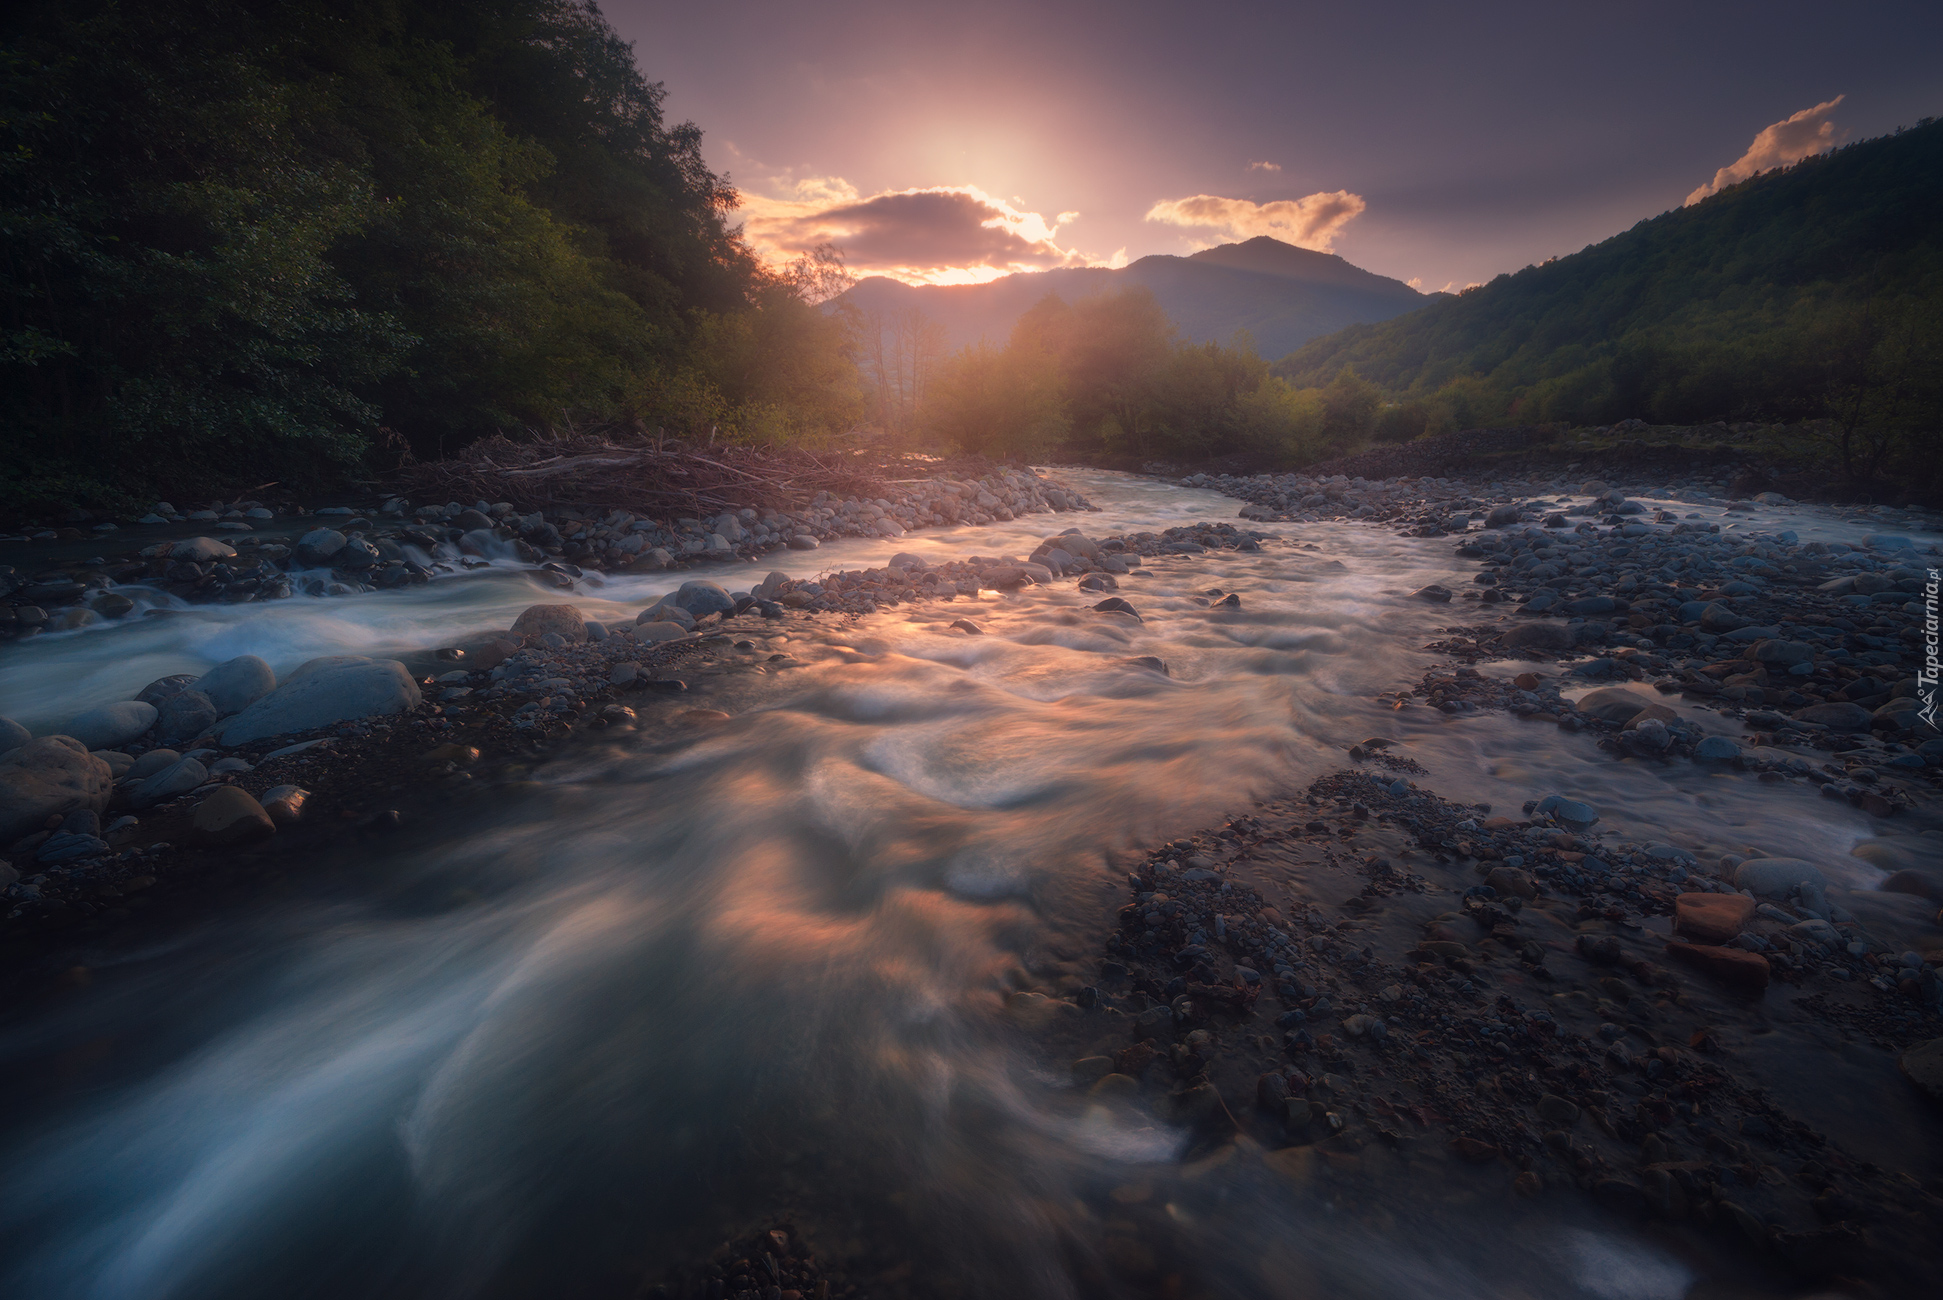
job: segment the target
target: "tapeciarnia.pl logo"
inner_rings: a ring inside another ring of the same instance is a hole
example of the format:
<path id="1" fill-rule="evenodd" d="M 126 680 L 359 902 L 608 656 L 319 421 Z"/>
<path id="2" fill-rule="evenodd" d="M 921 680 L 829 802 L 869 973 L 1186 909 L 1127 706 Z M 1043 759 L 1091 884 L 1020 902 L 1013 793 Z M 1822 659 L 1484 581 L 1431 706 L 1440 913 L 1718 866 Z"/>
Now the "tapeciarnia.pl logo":
<path id="1" fill-rule="evenodd" d="M 1918 690 L 1923 703 L 1919 716 L 1932 728 L 1938 728 L 1938 686 L 1942 668 L 1939 658 L 1939 569 L 1929 568 L 1924 589 L 1924 626 L 1925 660 L 1918 674 Z"/>

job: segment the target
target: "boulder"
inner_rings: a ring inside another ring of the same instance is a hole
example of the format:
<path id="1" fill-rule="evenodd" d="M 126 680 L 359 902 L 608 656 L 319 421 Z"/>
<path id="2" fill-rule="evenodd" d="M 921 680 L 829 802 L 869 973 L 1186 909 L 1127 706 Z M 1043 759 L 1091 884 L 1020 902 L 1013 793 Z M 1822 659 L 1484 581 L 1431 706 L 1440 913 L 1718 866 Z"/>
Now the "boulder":
<path id="1" fill-rule="evenodd" d="M 1735 870 L 1733 884 L 1739 889 L 1744 889 L 1757 896 L 1784 898 L 1805 886 L 1814 892 L 1824 891 L 1827 883 L 1823 873 L 1810 863 L 1798 858 L 1753 858 L 1740 864 Z"/>
<path id="2" fill-rule="evenodd" d="M 108 763 L 89 754 L 85 746 L 70 736 L 51 736 L 30 740 L 0 757 L 0 845 L 41 829 L 48 818 L 85 808 L 98 814 L 106 808 L 114 779 Z"/>
<path id="3" fill-rule="evenodd" d="M 208 780 L 208 772 L 199 760 L 184 757 L 137 784 L 129 792 L 130 803 L 137 808 L 144 808 L 188 792 Z"/>
<path id="4" fill-rule="evenodd" d="M 1418 589 L 1412 593 L 1413 597 L 1437 603 L 1450 603 L 1454 593 L 1448 588 L 1437 584 L 1430 584 Z"/>
<path id="5" fill-rule="evenodd" d="M 1606 722 L 1624 724 L 1655 704 L 1652 700 L 1623 689 L 1607 688 L 1593 691 L 1578 700 L 1575 707 L 1581 712 Z"/>
<path id="6" fill-rule="evenodd" d="M 1581 832 L 1588 830 L 1600 820 L 1595 808 L 1588 803 L 1552 793 L 1539 801 L 1534 810 L 1538 815 L 1549 815 L 1561 825 L 1572 831 Z"/>
<path id="7" fill-rule="evenodd" d="M 1570 625 L 1558 623 L 1536 622 L 1515 626 L 1503 636 L 1503 643 L 1507 649 L 1528 649 L 1559 652 L 1571 649 L 1576 641 L 1576 634 Z"/>
<path id="8" fill-rule="evenodd" d="M 157 737 L 165 746 L 193 740 L 205 734 L 222 714 L 209 697 L 198 690 L 188 689 L 177 693 L 165 701 L 159 710 Z"/>
<path id="9" fill-rule="evenodd" d="M 219 712 L 226 715 L 240 711 L 275 689 L 277 682 L 273 671 L 266 661 L 254 655 L 243 655 L 228 660 L 212 669 L 194 684 L 194 689 L 207 697 Z"/>
<path id="10" fill-rule="evenodd" d="M 286 682 L 230 720 L 221 732 L 222 743 L 230 746 L 364 717 L 398 713 L 417 707 L 421 701 L 420 689 L 402 663 L 395 660 L 369 660 L 320 668 Z"/>
<path id="11" fill-rule="evenodd" d="M 1899 1064 L 1903 1073 L 1935 1102 L 1943 1105 L 1943 1037 L 1911 1046 L 1902 1054 Z"/>
<path id="12" fill-rule="evenodd" d="M 1489 529 L 1497 529 L 1511 526 L 1519 522 L 1521 515 L 1520 508 L 1514 504 L 1507 504 L 1496 507 L 1487 515 L 1484 526 Z"/>
<path id="13" fill-rule="evenodd" d="M 196 563 L 207 563 L 235 556 L 234 549 L 219 541 L 206 537 L 197 537 L 179 541 L 172 545 L 168 554 L 171 559 L 184 560 Z"/>
<path id="14" fill-rule="evenodd" d="M 154 705 L 137 700 L 115 702 L 89 710 L 70 720 L 62 729 L 60 734 L 71 736 L 89 750 L 113 749 L 136 739 L 146 733 L 157 721 L 158 711 Z"/>
<path id="15" fill-rule="evenodd" d="M 179 761 L 183 755 L 170 748 L 158 748 L 151 750 L 137 758 L 121 776 L 133 780 L 143 780 Z"/>
<path id="16" fill-rule="evenodd" d="M 735 602 L 731 594 L 717 583 L 706 580 L 690 580 L 683 585 L 666 601 L 687 612 L 695 621 L 711 615 L 727 615 L 733 611 Z"/>
<path id="17" fill-rule="evenodd" d="M 1694 758 L 1699 761 L 1714 762 L 1730 762 L 1740 760 L 1743 755 L 1741 747 L 1734 740 L 1721 736 L 1710 736 L 1701 740 L 1695 747 Z"/>
<path id="18" fill-rule="evenodd" d="M 135 698 L 140 701 L 155 705 L 159 708 L 164 701 L 176 693 L 194 684 L 200 678 L 193 674 L 175 674 L 156 679 L 143 688 Z"/>
<path id="19" fill-rule="evenodd" d="M 1484 882 L 1503 896 L 1514 895 L 1527 900 L 1537 898 L 1536 886 L 1529 874 L 1519 868 L 1502 866 L 1491 869 Z"/>
<path id="20" fill-rule="evenodd" d="M 1814 649 L 1806 643 L 1776 639 L 1762 639 L 1753 643 L 1743 653 L 1745 658 L 1762 664 L 1791 668 L 1798 664 L 1814 662 Z"/>
<path id="21" fill-rule="evenodd" d="M 1871 710 L 1861 705 L 1851 702 L 1834 702 L 1808 706 L 1797 710 L 1791 715 L 1794 719 L 1819 725 L 1835 732 L 1865 732 L 1869 730 L 1872 718 Z"/>
<path id="22" fill-rule="evenodd" d="M 1755 900 L 1739 894 L 1686 893 L 1676 896 L 1674 928 L 1676 934 L 1704 944 L 1725 944 L 1738 935 L 1756 907 Z"/>
<path id="23" fill-rule="evenodd" d="M 254 797 L 237 786 L 225 786 L 214 791 L 196 806 L 191 816 L 192 835 L 199 843 L 212 847 L 232 847 L 274 835 L 275 826 L 270 816 Z"/>
<path id="24" fill-rule="evenodd" d="M 671 621 L 649 621 L 638 623 L 634 626 L 632 634 L 637 640 L 648 643 L 657 643 L 675 640 L 688 634 L 688 630 L 681 624 Z"/>
<path id="25" fill-rule="evenodd" d="M 333 529 L 319 528 L 306 533 L 299 538 L 292 553 L 292 562 L 296 567 L 305 568 L 327 567 L 344 548 L 348 540 L 344 534 Z"/>
<path id="26" fill-rule="evenodd" d="M 1762 956 L 1736 948 L 1690 943 L 1676 939 L 1666 943 L 1667 956 L 1700 970 L 1723 984 L 1747 993 L 1762 993 L 1768 985 L 1771 973 L 1769 962 Z"/>
<path id="27" fill-rule="evenodd" d="M 31 733 L 26 727 L 10 718 L 0 717 L 0 754 L 4 754 L 27 743 L 32 738 Z"/>
<path id="28" fill-rule="evenodd" d="M 585 615 L 571 604 L 541 604 L 528 607 L 516 619 L 511 630 L 514 639 L 530 643 L 549 633 L 557 634 L 570 643 L 581 643 L 587 640 Z"/>
<path id="29" fill-rule="evenodd" d="M 1719 602 L 1711 602 L 1701 610 L 1697 620 L 1703 630 L 1716 634 L 1729 632 L 1749 626 L 1749 620 L 1737 614 L 1729 607 Z"/>

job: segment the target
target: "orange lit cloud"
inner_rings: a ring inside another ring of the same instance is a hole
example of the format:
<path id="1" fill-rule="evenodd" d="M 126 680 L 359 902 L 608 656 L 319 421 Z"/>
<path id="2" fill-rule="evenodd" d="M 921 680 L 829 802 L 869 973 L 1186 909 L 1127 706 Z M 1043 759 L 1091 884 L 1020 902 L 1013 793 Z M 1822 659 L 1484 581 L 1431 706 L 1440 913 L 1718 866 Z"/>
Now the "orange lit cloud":
<path id="1" fill-rule="evenodd" d="M 1079 218 L 1076 212 L 1059 213 L 1051 219 L 971 186 L 922 188 L 863 195 L 841 178 L 813 178 L 795 182 L 787 198 L 742 194 L 743 235 L 754 250 L 772 264 L 784 263 L 819 245 L 832 243 L 843 251 L 848 269 L 857 276 L 882 275 L 913 284 L 982 283 L 1011 273 L 1090 263 L 1091 259 L 1056 242 L 1060 227 Z"/>
<path id="2" fill-rule="evenodd" d="M 1364 199 L 1347 191 L 1321 192 L 1298 199 L 1264 203 L 1206 195 L 1159 201 L 1145 214 L 1148 221 L 1190 228 L 1205 228 L 1236 242 L 1263 235 L 1320 252 L 1331 252 L 1334 238 L 1366 207 Z"/>
<path id="3" fill-rule="evenodd" d="M 1829 116 L 1846 96 L 1839 95 L 1834 99 L 1795 113 L 1782 121 L 1770 125 L 1757 134 L 1747 151 L 1735 162 L 1718 170 L 1712 181 L 1694 190 L 1684 202 L 1691 206 L 1727 187 L 1766 171 L 1787 166 L 1828 149 L 1838 142 L 1836 129 Z"/>

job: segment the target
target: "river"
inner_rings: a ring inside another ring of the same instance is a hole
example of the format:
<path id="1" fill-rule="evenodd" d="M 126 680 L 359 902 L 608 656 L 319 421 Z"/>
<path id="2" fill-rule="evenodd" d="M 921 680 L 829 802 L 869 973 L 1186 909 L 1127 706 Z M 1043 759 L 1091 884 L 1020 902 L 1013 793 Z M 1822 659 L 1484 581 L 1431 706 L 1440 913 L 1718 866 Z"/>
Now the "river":
<path id="1" fill-rule="evenodd" d="M 1556 789 L 1593 801 L 1625 833 L 1716 853 L 1752 845 L 1848 867 L 1857 887 L 1882 874 L 1847 853 L 1871 832 L 1858 810 L 1777 796 L 1747 775 L 1614 761 L 1585 739 L 1506 716 L 1394 712 L 1376 694 L 1410 687 L 1437 657 L 1420 647 L 1457 614 L 1407 597 L 1416 586 L 1470 581 L 1450 545 L 1356 524 L 1275 524 L 1262 552 L 1158 559 L 1119 588 L 1145 621 L 1103 620 L 1070 584 L 882 612 L 856 624 L 793 622 L 762 644 L 795 664 L 728 677 L 708 702 L 736 718 L 707 734 L 607 733 L 565 746 L 530 778 L 351 865 L 358 888 L 300 888 L 283 900 L 226 906 L 167 942 L 101 947 L 76 989 L 9 1014 L 0 1035 L 11 1090 L 0 1217 L 9 1295 L 94 1298 L 631 1296 L 643 1275 L 768 1214 L 793 1214 L 829 1242 L 890 1242 L 948 1294 L 1051 1298 L 1082 1294 L 1072 1263 L 1100 1190 L 1178 1165 L 1178 1134 L 1079 1106 L 1062 1069 L 1004 1017 L 1003 994 L 1089 962 L 1120 901 L 1115 856 L 1200 828 L 1341 765 L 1343 749 L 1370 734 L 1392 736 L 1442 795 L 1510 810 Z M 1242 1169 L 1212 1169 L 1168 1202 L 1200 1285 L 1221 1296 L 1676 1298 L 1695 1276 L 1663 1243 L 1560 1213 L 1507 1233 L 1492 1205 L 1414 1205 L 1401 1184 L 1389 1228 Z M 30 641 L 8 651 L 0 709 L 39 723 L 244 652 L 284 670 L 313 655 L 436 646 L 555 596 L 509 564 L 399 592 L 194 610 Z M 792 576 L 881 562 L 896 550 L 941 557 L 1020 554 L 1068 523 L 1098 535 L 1236 515 L 1228 497 L 1105 472 L 1061 473 L 1103 510 L 776 556 Z M 573 598 L 591 617 L 630 617 L 671 581 L 591 577 Z M 1206 608 L 1209 591 L 1240 593 L 1239 613 Z M 1125 662 L 1149 654 L 1167 661 L 1167 676 Z M 986 636 L 949 630 L 970 615 Z"/>

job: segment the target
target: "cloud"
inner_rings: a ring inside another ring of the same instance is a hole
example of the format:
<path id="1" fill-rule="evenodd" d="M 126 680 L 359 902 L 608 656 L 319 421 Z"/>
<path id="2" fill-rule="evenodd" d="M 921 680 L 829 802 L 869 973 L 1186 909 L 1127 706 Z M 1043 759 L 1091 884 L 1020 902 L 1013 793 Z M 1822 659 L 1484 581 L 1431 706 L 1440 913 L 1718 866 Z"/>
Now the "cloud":
<path id="1" fill-rule="evenodd" d="M 1838 142 L 1837 130 L 1828 117 L 1846 96 L 1839 95 L 1834 99 L 1795 113 L 1784 120 L 1770 125 L 1757 134 L 1747 151 L 1735 162 L 1718 170 L 1711 182 L 1696 189 L 1685 200 L 1685 205 L 1692 205 L 1727 187 L 1766 171 L 1787 166 L 1828 149 Z"/>
<path id="2" fill-rule="evenodd" d="M 859 275 L 884 275 L 913 284 L 979 283 L 1012 273 L 1091 263 L 1085 255 L 1057 243 L 1060 228 L 1078 219 L 1077 212 L 1061 212 L 1051 219 L 971 186 L 919 188 L 863 195 L 842 178 L 816 177 L 795 181 L 784 198 L 743 193 L 741 209 L 745 239 L 770 264 L 782 264 L 823 243 L 834 244 L 843 251 L 849 271 Z"/>
<path id="3" fill-rule="evenodd" d="M 1147 212 L 1145 220 L 1179 226 L 1210 228 L 1235 241 L 1266 235 L 1297 246 L 1330 253 L 1334 238 L 1367 207 L 1363 198 L 1347 191 L 1321 192 L 1298 199 L 1263 203 L 1206 195 L 1159 201 Z"/>
<path id="4" fill-rule="evenodd" d="M 1283 169 L 1280 164 L 1266 161 L 1252 161 L 1247 164 L 1247 169 L 1253 171 L 1279 172 Z"/>

